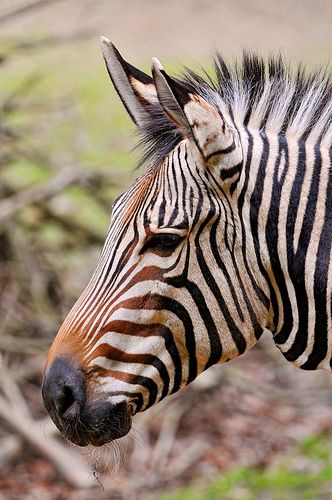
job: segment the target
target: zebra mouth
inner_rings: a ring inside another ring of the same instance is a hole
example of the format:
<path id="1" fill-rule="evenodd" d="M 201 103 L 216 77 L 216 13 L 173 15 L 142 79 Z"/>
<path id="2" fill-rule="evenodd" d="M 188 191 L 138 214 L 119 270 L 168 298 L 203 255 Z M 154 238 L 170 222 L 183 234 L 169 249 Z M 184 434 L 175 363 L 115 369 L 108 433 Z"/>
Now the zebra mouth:
<path id="1" fill-rule="evenodd" d="M 61 421 L 58 418 L 57 421 L 53 420 L 59 429 L 66 438 L 73 443 L 81 447 L 89 445 L 98 447 L 124 436 L 128 433 L 131 428 L 132 419 L 127 409 L 126 401 L 115 405 L 105 402 L 99 403 L 87 404 L 82 410 L 78 418 L 72 420 L 68 419 Z"/>

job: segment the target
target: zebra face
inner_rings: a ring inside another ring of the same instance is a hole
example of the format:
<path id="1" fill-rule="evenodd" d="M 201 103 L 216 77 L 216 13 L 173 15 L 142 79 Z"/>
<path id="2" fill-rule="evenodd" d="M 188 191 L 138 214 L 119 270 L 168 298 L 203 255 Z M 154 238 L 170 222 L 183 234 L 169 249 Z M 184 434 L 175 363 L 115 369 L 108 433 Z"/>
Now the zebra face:
<path id="1" fill-rule="evenodd" d="M 130 189 L 120 196 L 114 204 L 110 227 L 97 268 L 88 286 L 64 322 L 51 348 L 46 365 L 43 389 L 45 405 L 57 426 L 70 440 L 80 445 L 90 444 L 99 445 L 122 436 L 129 431 L 133 414 L 147 408 L 186 385 L 210 365 L 236 357 L 254 344 L 257 336 L 247 307 L 246 282 L 240 276 L 234 256 L 242 250 L 241 240 L 237 235 L 238 218 L 232 195 L 241 176 L 244 155 L 238 132 L 223 105 L 214 108 L 204 97 L 210 90 L 205 86 L 200 96 L 190 88 L 171 79 L 156 60 L 153 67 L 153 79 L 135 69 L 124 61 L 114 47 L 104 40 L 103 49 L 108 70 L 115 86 L 128 111 L 142 132 L 150 150 L 154 148 L 151 164 Z"/>

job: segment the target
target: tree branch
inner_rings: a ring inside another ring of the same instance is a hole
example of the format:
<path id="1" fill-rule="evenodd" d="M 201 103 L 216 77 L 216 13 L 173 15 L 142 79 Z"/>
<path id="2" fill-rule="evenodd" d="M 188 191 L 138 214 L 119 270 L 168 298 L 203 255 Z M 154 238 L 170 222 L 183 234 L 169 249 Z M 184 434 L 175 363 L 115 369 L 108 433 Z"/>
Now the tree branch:
<path id="1" fill-rule="evenodd" d="M 1 201 L 0 202 L 0 223 L 5 221 L 10 218 L 27 205 L 35 203 L 39 203 L 54 196 L 65 188 L 74 183 L 79 181 L 82 177 L 83 173 L 81 169 L 71 167 L 67 167 L 62 170 L 56 175 L 45 183 L 27 188 Z"/>

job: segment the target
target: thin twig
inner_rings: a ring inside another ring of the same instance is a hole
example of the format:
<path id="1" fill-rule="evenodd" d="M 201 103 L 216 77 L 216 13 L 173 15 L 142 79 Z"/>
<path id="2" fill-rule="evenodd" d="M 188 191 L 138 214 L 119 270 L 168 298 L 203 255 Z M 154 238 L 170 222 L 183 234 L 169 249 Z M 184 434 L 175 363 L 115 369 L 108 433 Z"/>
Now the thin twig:
<path id="1" fill-rule="evenodd" d="M 56 468 L 64 479 L 73 486 L 87 488 L 94 486 L 94 480 L 89 469 L 83 460 L 77 454 L 73 449 L 66 447 L 54 438 L 49 435 L 45 435 L 42 425 L 34 421 L 27 412 L 21 413 L 21 401 L 18 405 L 14 399 L 9 403 L 4 397 L 0 396 L 0 416 L 17 434 L 21 436 L 48 459 Z M 20 394 L 20 399 L 24 397 Z"/>
<path id="2" fill-rule="evenodd" d="M 3 222 L 10 218 L 27 205 L 32 204 L 39 203 L 54 196 L 65 188 L 81 179 L 83 174 L 82 170 L 78 168 L 68 167 L 63 169 L 56 175 L 46 182 L 39 185 L 27 188 L 1 201 L 0 202 L 0 222 Z"/>
<path id="3" fill-rule="evenodd" d="M 15 435 L 7 435 L 0 440 L 0 463 L 8 463 L 9 460 L 17 454 L 18 454 L 21 449 L 21 441 L 19 437 Z"/>
<path id="4" fill-rule="evenodd" d="M 154 470 L 162 471 L 164 468 L 169 456 L 179 427 L 180 421 L 187 409 L 187 405 L 184 400 L 177 400 L 168 407 L 165 413 L 163 424 L 160 430 L 158 438 L 153 451 L 152 462 L 154 465 Z"/>
<path id="5" fill-rule="evenodd" d="M 165 477 L 168 481 L 173 480 L 178 477 L 182 475 L 187 469 L 200 459 L 203 454 L 206 453 L 210 446 L 207 442 L 202 439 L 197 439 L 184 448 L 180 454 L 175 457 L 164 472 Z"/>
<path id="6" fill-rule="evenodd" d="M 45 37 L 35 40 L 24 40 L 13 42 L 9 48 L 9 51 L 23 51 L 41 48 L 39 49 L 50 48 L 56 46 L 77 42 L 84 41 L 96 36 L 96 31 L 89 29 L 81 30 L 74 33 L 67 35 L 54 35 Z"/>

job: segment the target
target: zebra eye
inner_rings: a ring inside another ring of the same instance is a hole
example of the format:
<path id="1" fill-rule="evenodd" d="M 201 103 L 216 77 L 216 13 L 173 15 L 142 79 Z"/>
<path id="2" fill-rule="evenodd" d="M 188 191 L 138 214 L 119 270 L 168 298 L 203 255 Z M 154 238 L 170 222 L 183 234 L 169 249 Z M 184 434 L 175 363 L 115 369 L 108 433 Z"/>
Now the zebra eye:
<path id="1" fill-rule="evenodd" d="M 169 253 L 176 248 L 176 247 L 182 241 L 183 237 L 177 234 L 171 233 L 159 233 L 153 235 L 142 248 L 142 252 L 146 250 L 163 250 Z"/>

